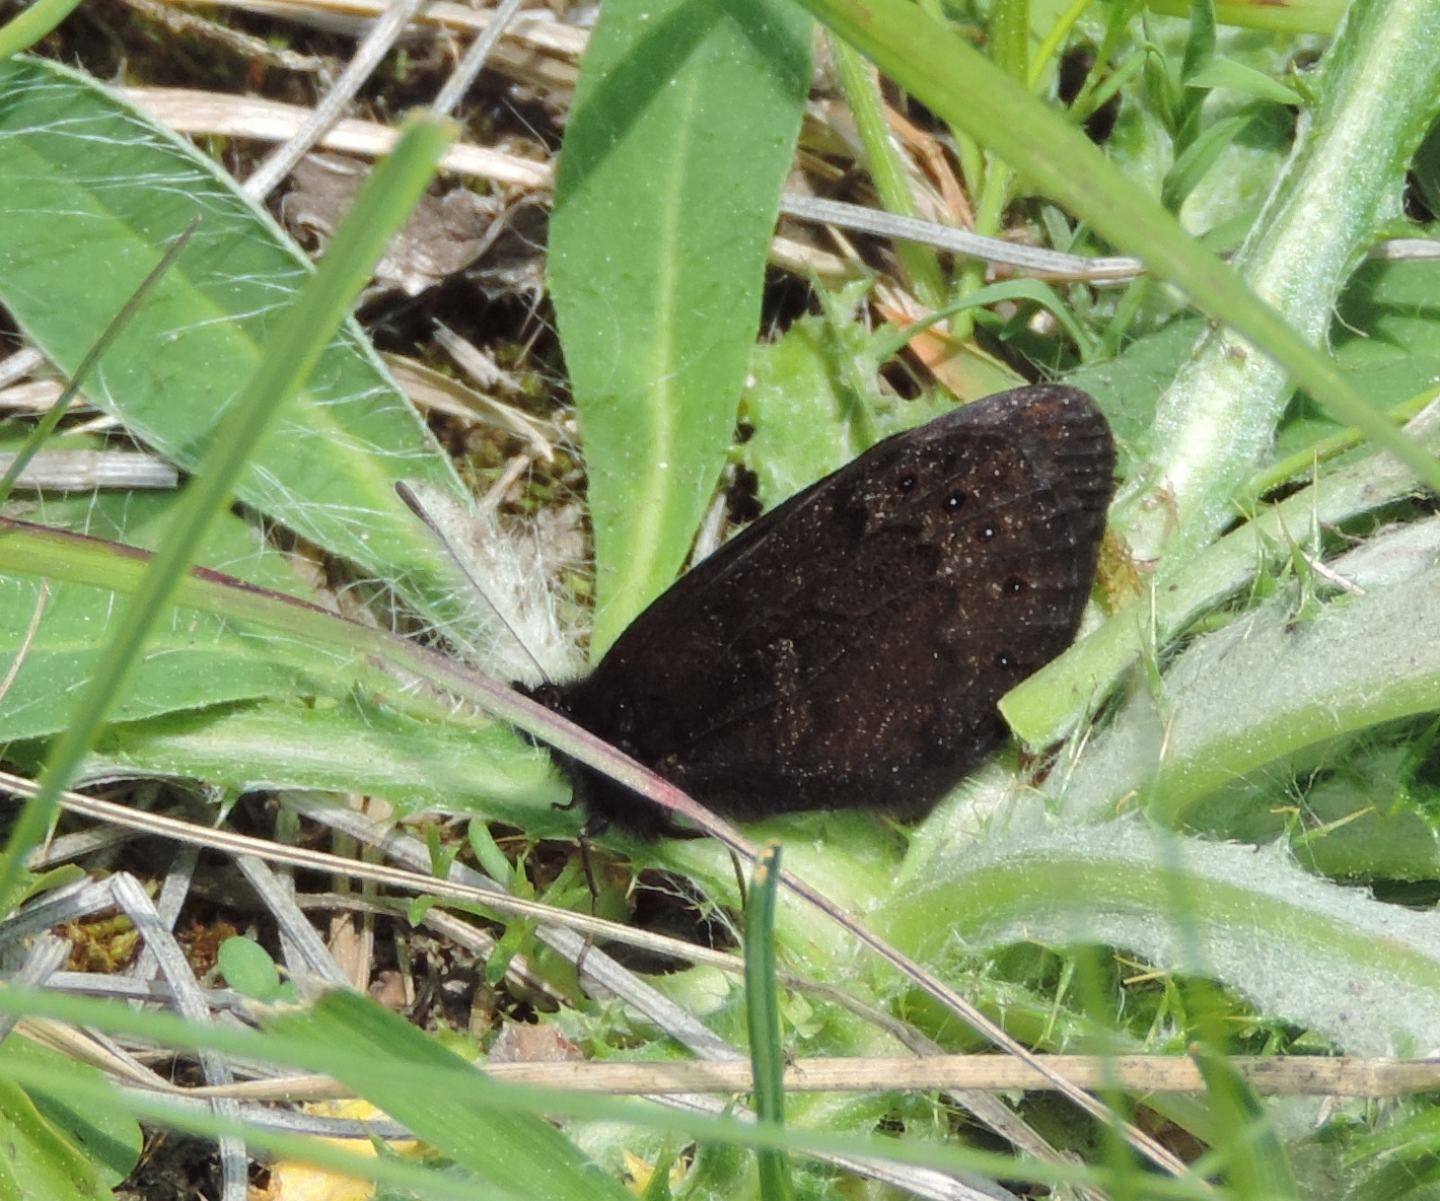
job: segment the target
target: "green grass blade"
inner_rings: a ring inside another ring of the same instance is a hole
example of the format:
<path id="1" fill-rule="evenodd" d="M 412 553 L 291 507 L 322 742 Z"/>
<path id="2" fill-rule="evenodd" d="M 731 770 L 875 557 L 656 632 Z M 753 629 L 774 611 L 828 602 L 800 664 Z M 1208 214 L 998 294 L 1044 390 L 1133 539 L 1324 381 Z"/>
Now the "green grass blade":
<path id="1" fill-rule="evenodd" d="M 739 1147 L 787 1147 L 795 1152 L 887 1159 L 956 1174 L 971 1172 L 1051 1183 L 1082 1183 L 1104 1189 L 1107 1176 L 1076 1163 L 1051 1163 L 923 1141 L 909 1142 L 870 1135 L 788 1129 L 778 1132 L 751 1123 L 660 1109 L 632 1101 L 558 1090 L 499 1084 L 448 1053 L 422 1052 L 408 1040 L 426 1037 L 413 1029 L 394 1034 L 399 1054 L 375 1054 L 370 1035 L 385 1041 L 403 1020 L 356 994 L 329 993 L 316 1003 L 314 1020 L 302 1012 L 279 1019 L 264 1032 L 215 1025 L 197 1026 L 163 1013 L 134 1011 L 123 1005 L 61 994 L 0 988 L 0 1012 L 49 1017 L 110 1032 L 136 1034 L 163 1046 L 213 1049 L 237 1058 L 265 1061 L 335 1076 L 377 1103 L 388 1106 L 392 1092 L 403 1089 L 428 1100 L 432 1110 L 448 1099 L 460 1113 L 475 1110 L 568 1116 L 585 1121 L 616 1122 Z M 466 1155 L 464 1125 L 425 1110 L 423 1132 L 443 1154 Z M 1199 1180 L 1154 1176 L 1148 1185 L 1152 1197 L 1203 1200 L 1214 1197 Z M 352 1028 L 360 1033 L 356 1040 L 328 1036 Z M 8 1066 L 0 1059 L 0 1080 Z M 147 1110 L 159 1104 L 143 1098 Z"/>
<path id="2" fill-rule="evenodd" d="M 907 167 L 890 129 L 885 104 L 872 68 L 846 43 L 832 38 L 831 43 L 836 69 L 864 151 L 864 160 L 881 202 L 887 211 L 913 217 L 920 216 L 911 193 Z M 938 254 L 933 248 L 905 241 L 895 243 L 895 253 L 902 263 L 917 297 L 930 306 L 942 304 L 945 298 L 945 284 Z"/>
<path id="3" fill-rule="evenodd" d="M 576 813 L 556 809 L 569 798 L 568 788 L 543 750 L 518 739 L 505 724 L 476 717 L 469 721 L 443 717 L 426 720 L 398 711 L 403 689 L 391 679 L 378 704 L 354 695 L 331 705 L 279 699 L 211 707 L 111 728 L 81 767 L 84 777 L 112 774 L 149 778 L 200 779 L 232 796 L 263 789 L 295 789 L 342 793 L 358 791 L 386 799 L 400 818 L 418 809 L 475 813 L 525 830 L 533 838 L 573 838 L 580 820 Z"/>
<path id="4" fill-rule="evenodd" d="M 0 28 L 0 60 L 7 59 L 34 45 L 60 24 L 78 5 L 81 0 L 36 0 Z"/>
<path id="5" fill-rule="evenodd" d="M 455 1054 L 402 1018 L 355 994 L 335 992 L 306 1012 L 276 1017 L 272 1026 L 279 1032 L 330 1046 L 344 1046 L 365 1068 L 347 1079 L 369 1099 L 462 1167 L 508 1193 L 557 1201 L 630 1201 L 627 1191 L 612 1179 L 594 1172 L 582 1152 L 546 1119 L 523 1109 L 471 1104 L 464 1095 L 445 1088 L 418 1088 L 412 1083 L 373 1068 L 393 1061 L 443 1074 L 468 1068 Z"/>
<path id="6" fill-rule="evenodd" d="M 88 581 L 75 580 L 67 562 L 81 546 L 112 562 L 123 579 L 127 561 L 123 552 L 90 542 L 58 539 L 37 546 L 32 568 L 10 570 L 0 595 L 0 646 L 5 646 L 7 686 L 0 701 L 0 742 L 44 737 L 58 732 L 68 722 L 74 698 L 67 685 L 90 678 L 110 641 L 119 615 L 113 582 L 99 566 Z M 113 719 L 127 723 L 167 713 L 259 697 L 326 694 L 343 697 L 356 677 L 333 652 L 319 651 L 294 638 L 270 639 L 225 621 L 219 614 L 196 612 L 158 627 Z M 83 527 L 91 535 L 153 549 L 164 541 L 175 502 L 173 494 L 107 492 L 57 500 L 42 496 L 36 503 L 35 519 L 60 529 Z M 204 550 L 207 561 L 225 563 L 231 574 L 257 587 L 301 592 L 305 585 L 282 553 L 257 541 L 253 527 L 238 515 L 226 513 L 211 527 Z"/>
<path id="7" fill-rule="evenodd" d="M 754 867 L 746 912 L 744 952 L 745 1001 L 750 1054 L 755 1086 L 755 1108 L 759 1122 L 777 1128 L 784 1127 L 784 1057 L 777 980 L 774 927 L 781 849 L 777 842 L 768 845 Z M 760 1190 L 763 1201 L 786 1201 L 792 1194 L 788 1157 L 779 1149 L 767 1148 L 758 1153 Z"/>
<path id="8" fill-rule="evenodd" d="M 1253 1201 L 1299 1201 L 1301 1194 L 1289 1165 L 1285 1149 L 1272 1119 L 1242 1076 L 1229 1063 L 1221 1052 L 1208 1044 L 1200 1043 L 1191 1047 L 1191 1055 L 1207 1082 L 1207 1096 L 1219 1130 L 1216 1149 L 1222 1154 L 1227 1183 L 1237 1196 Z"/>
<path id="9" fill-rule="evenodd" d="M 211 1139 L 229 1136 L 243 1139 L 251 1150 L 324 1168 L 347 1177 L 390 1185 L 401 1194 L 433 1201 L 507 1201 L 518 1194 L 498 1194 L 493 1187 L 456 1179 L 427 1165 L 392 1156 L 377 1156 L 337 1146 L 333 1140 L 277 1132 L 239 1119 L 221 1116 L 205 1105 L 184 1104 L 174 1099 L 134 1092 L 124 1093 L 104 1079 L 73 1076 L 57 1080 L 55 1072 L 31 1063 L 0 1063 L 0 1080 L 31 1092 L 50 1094 L 78 1109 L 102 1106 L 129 1109 L 139 1121 Z M 9 1196 L 37 1197 L 36 1192 L 18 1191 Z M 85 1192 L 74 1197 L 92 1198 L 103 1194 Z"/>

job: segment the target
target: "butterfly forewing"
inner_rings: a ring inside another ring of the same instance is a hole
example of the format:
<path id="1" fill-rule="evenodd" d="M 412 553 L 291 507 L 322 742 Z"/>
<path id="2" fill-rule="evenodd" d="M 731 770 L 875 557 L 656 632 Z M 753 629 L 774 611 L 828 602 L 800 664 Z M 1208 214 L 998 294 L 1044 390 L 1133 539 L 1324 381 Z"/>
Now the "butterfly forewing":
<path id="1" fill-rule="evenodd" d="M 1092 585 L 1115 464 L 1109 427 L 1089 397 L 1073 389 L 1038 385 L 994 396 L 888 440 L 768 513 L 683 577 L 632 623 L 588 678 L 550 692 L 556 706 L 722 814 L 743 819 L 802 809 L 872 806 L 910 814 L 922 812 L 997 745 L 1005 732 L 995 705 L 1003 694 L 1066 647 L 1073 638 Z M 577 788 L 594 817 L 646 835 L 666 828 L 659 811 L 608 779 L 577 771 Z"/>

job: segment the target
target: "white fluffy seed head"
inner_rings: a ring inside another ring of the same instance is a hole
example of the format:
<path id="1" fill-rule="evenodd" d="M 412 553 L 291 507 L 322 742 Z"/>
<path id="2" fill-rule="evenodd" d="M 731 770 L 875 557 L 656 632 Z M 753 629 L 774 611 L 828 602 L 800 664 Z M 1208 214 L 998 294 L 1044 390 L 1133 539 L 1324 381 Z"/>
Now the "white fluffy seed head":
<path id="1" fill-rule="evenodd" d="M 585 560 L 577 512 L 547 510 L 531 522 L 500 517 L 493 507 L 455 499 L 453 495 L 417 481 L 408 484 L 478 592 L 464 603 L 466 618 L 443 631 L 466 656 L 495 677 L 531 684 L 572 679 L 581 668 L 579 613 L 562 601 L 561 576 Z"/>

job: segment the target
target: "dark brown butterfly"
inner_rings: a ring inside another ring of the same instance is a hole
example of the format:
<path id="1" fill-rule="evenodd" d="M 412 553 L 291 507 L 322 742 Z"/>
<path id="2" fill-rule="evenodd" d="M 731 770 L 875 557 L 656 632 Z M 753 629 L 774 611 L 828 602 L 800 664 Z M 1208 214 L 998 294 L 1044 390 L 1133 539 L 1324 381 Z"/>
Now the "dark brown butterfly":
<path id="1" fill-rule="evenodd" d="M 1070 387 L 1038 385 L 998 394 L 883 441 L 762 517 L 677 581 L 634 620 L 589 676 L 571 684 L 541 686 L 532 695 L 656 771 L 720 814 L 742 820 L 808 809 L 874 807 L 912 817 L 925 811 L 1006 737 L 996 705 L 1003 694 L 1069 646 L 1091 590 L 1113 482 L 1114 446 L 1107 422 L 1090 397 Z M 576 763 L 565 764 L 596 829 L 612 824 L 647 838 L 672 830 L 664 814 L 623 786 Z"/>

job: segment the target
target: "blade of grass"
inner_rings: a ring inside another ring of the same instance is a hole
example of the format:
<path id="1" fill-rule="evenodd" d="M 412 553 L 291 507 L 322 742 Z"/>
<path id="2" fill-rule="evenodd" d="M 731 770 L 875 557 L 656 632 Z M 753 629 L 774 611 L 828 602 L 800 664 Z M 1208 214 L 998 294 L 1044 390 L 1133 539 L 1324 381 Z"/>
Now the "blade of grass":
<path id="1" fill-rule="evenodd" d="M 779 884 L 780 844 L 772 842 L 766 847 L 753 872 L 746 913 L 744 952 L 745 1004 L 750 1053 L 755 1090 L 755 1108 L 760 1125 L 784 1129 L 784 1056 L 782 1047 L 774 931 L 776 901 Z M 788 1159 L 783 1150 L 767 1148 L 757 1152 L 761 1197 L 766 1201 L 785 1201 L 793 1195 Z"/>
<path id="2" fill-rule="evenodd" d="M 35 1093 L 66 1101 L 78 1108 L 101 1106 L 125 1109 L 149 1124 L 212 1139 L 230 1137 L 243 1138 L 247 1146 L 271 1156 L 315 1165 L 348 1177 L 393 1186 L 396 1190 L 431 1201 L 497 1201 L 529 1195 L 520 1193 L 497 1193 L 492 1186 L 456 1179 L 430 1166 L 389 1155 L 358 1154 L 340 1147 L 335 1140 L 279 1132 L 239 1118 L 222 1117 L 208 1104 L 187 1104 L 184 1100 L 147 1095 L 136 1090 L 123 1091 L 105 1080 L 72 1076 L 58 1080 L 55 1072 L 35 1063 L 0 1063 L 0 1077 Z"/>
<path id="3" fill-rule="evenodd" d="M 467 1096 L 464 1091 L 399 1083 L 382 1086 L 379 1107 L 421 1137 L 439 1147 L 461 1167 L 516 1195 L 569 1201 L 629 1201 L 629 1193 L 613 1178 L 595 1173 L 578 1147 L 541 1115 L 522 1107 L 500 1106 Z M 275 1031 L 346 1049 L 350 1062 L 367 1066 L 341 1078 L 370 1095 L 377 1087 L 374 1066 L 393 1064 L 433 1072 L 436 1079 L 459 1074 L 477 1081 L 482 1077 L 457 1055 L 401 1017 L 355 994 L 332 992 L 304 1013 L 277 1015 L 269 1024 Z M 486 1092 L 503 1092 L 503 1087 L 486 1081 Z"/>
<path id="4" fill-rule="evenodd" d="M 1298 1201 L 1301 1195 L 1288 1161 L 1285 1148 L 1270 1116 L 1242 1075 L 1235 1070 L 1219 1049 L 1200 1041 L 1190 1047 L 1190 1055 L 1206 1079 L 1208 1100 L 1222 1132 L 1215 1145 L 1222 1154 L 1226 1181 L 1236 1196 L 1273 1201 Z"/>
<path id="5" fill-rule="evenodd" d="M 428 183 L 451 134 L 441 124 L 420 120 L 409 125 L 392 154 L 377 169 L 337 234 L 316 275 L 311 278 L 285 318 L 273 347 L 235 405 L 227 413 L 202 468 L 187 487 L 168 542 L 151 567 L 117 627 L 113 651 L 101 663 L 77 701 L 73 722 L 56 740 L 42 778 L 42 791 L 25 807 L 8 840 L 0 868 L 0 912 L 11 911 L 24 860 L 49 827 L 58 797 L 99 733 L 143 647 L 147 631 L 165 610 L 212 518 L 229 500 L 234 484 L 277 413 L 298 390 L 347 314 L 354 297 Z"/>
<path id="6" fill-rule="evenodd" d="M 831 43 L 836 69 L 864 151 L 865 163 L 882 204 L 887 211 L 913 217 L 920 216 L 910 191 L 904 163 L 886 120 L 885 103 L 872 69 L 850 45 L 832 37 Z M 895 244 L 895 253 L 902 263 L 918 298 L 932 308 L 944 301 L 945 285 L 937 253 L 931 248 L 912 242 L 900 241 Z"/>
<path id="7" fill-rule="evenodd" d="M 1074 316 L 1072 306 L 1065 303 L 1050 285 L 1037 280 L 1020 279 L 1001 282 L 981 287 L 905 326 L 879 333 L 873 352 L 877 361 L 883 363 L 901 350 L 917 334 L 952 315 L 970 308 L 987 306 L 1010 300 L 1024 300 L 1032 302 L 1050 313 L 1072 338 L 1083 359 L 1090 359 L 1098 349 L 1093 338 Z"/>
<path id="8" fill-rule="evenodd" d="M 1039 1163 L 1010 1155 L 880 1137 L 790 1129 L 777 1131 L 752 1123 L 659 1109 L 633 1101 L 527 1086 L 498 1084 L 453 1055 L 423 1063 L 361 1050 L 335 1033 L 370 1023 L 403 1024 L 404 1020 L 356 994 L 331 992 L 315 1003 L 313 1023 L 304 1012 L 281 1015 L 263 1032 L 214 1025 L 201 1027 L 162 1013 L 132 1010 L 123 1005 L 51 992 L 0 988 L 0 1012 L 52 1018 L 113 1033 L 134 1034 L 164 1046 L 213 1049 L 236 1058 L 269 1062 L 326 1074 L 345 1081 L 384 1109 L 393 1088 L 418 1090 L 431 1098 L 450 1099 L 472 1106 L 604 1122 L 612 1121 L 729 1145 L 892 1160 L 956 1174 L 974 1172 L 1012 1179 L 1031 1179 L 1050 1184 L 1079 1183 L 1104 1189 L 1107 1176 L 1077 1163 Z M 1213 1201 L 1213 1193 L 1197 1179 L 1154 1177 L 1149 1183 L 1152 1197 Z M 456 1124 L 441 1121 L 416 1132 L 445 1153 L 460 1130 Z M 408 1036 L 425 1037 L 407 1026 Z M 9 1068 L 0 1062 L 0 1079 Z"/>
<path id="9" fill-rule="evenodd" d="M 37 0 L 0 27 L 0 61 L 7 59 L 37 43 L 59 25 L 79 4 L 81 0 Z"/>

